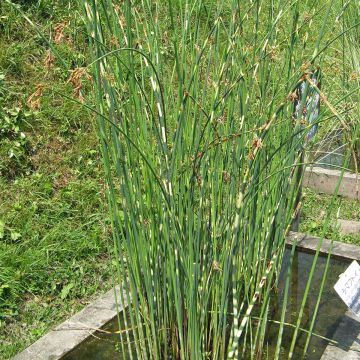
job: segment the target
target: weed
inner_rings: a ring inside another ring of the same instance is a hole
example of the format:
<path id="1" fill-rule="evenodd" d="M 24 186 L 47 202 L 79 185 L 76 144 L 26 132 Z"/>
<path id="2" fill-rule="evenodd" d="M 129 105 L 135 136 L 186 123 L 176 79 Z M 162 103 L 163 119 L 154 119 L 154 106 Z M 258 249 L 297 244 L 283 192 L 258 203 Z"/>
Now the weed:
<path id="1" fill-rule="evenodd" d="M 0 177 L 3 177 L 9 180 L 13 179 L 21 174 L 29 174 L 32 169 L 32 165 L 30 159 L 31 151 L 31 145 L 25 133 L 33 116 L 31 112 L 26 111 L 19 107 L 8 108 L 5 104 L 7 101 L 6 91 L 2 90 L 0 96 L 0 162 Z M 2 76 L 2 81 L 4 80 L 4 76 Z"/>

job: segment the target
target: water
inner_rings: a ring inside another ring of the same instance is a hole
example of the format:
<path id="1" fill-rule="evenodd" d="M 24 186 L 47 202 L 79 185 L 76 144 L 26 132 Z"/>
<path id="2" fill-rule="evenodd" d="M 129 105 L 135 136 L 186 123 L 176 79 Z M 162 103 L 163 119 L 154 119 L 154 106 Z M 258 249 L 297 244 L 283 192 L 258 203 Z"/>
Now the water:
<path id="1" fill-rule="evenodd" d="M 115 334 L 119 329 L 118 319 L 116 318 L 110 322 L 101 329 L 109 333 L 96 332 L 94 336 L 91 336 L 68 354 L 61 359 L 65 360 L 110 360 L 115 359 L 117 360 L 122 359 L 122 353 L 119 334 Z M 121 313 L 120 320 L 120 328 L 125 329 L 123 313 Z M 131 337 L 130 342 L 134 341 Z M 129 319 L 128 313 L 126 316 Z"/>
<path id="2" fill-rule="evenodd" d="M 319 307 L 318 314 L 313 332 L 324 337 L 331 339 L 339 323 L 347 308 L 333 288 L 339 276 L 346 268 L 349 264 L 349 262 L 332 258 L 329 267 L 326 281 Z M 297 251 L 294 257 L 286 316 L 285 322 L 292 324 L 296 323 L 303 296 L 313 260 L 313 255 L 308 253 Z M 302 329 L 309 329 L 321 284 L 326 263 L 326 257 L 319 257 L 305 308 L 301 325 Z M 280 320 L 282 300 L 284 292 L 286 271 L 289 263 L 289 250 L 287 250 L 287 254 L 285 254 L 282 269 L 279 280 L 279 290 L 277 296 L 273 296 L 271 310 L 269 315 L 269 319 Z M 306 359 L 312 360 L 316 360 L 320 359 L 323 352 L 328 344 L 328 340 L 313 336 L 309 346 Z M 271 354 L 275 351 L 279 326 L 276 324 L 271 324 L 268 330 L 267 338 L 268 350 L 268 358 L 272 358 Z M 301 359 L 303 351 L 307 336 L 306 332 L 300 332 L 298 337 L 293 359 Z M 283 336 L 283 353 L 287 354 L 291 342 L 294 328 L 285 326 Z"/>
<path id="3" fill-rule="evenodd" d="M 319 309 L 314 332 L 327 338 L 332 337 L 339 323 L 341 316 L 346 312 L 346 307 L 332 288 L 339 276 L 347 267 L 348 262 L 331 258 L 327 279 Z M 91 337 L 62 359 L 66 360 L 118 360 L 122 358 L 119 342 L 119 335 L 113 333 L 119 329 L 117 319 L 116 319 L 103 328 L 113 334 L 96 333 L 96 337 Z M 286 316 L 286 322 L 293 325 L 296 321 L 313 258 L 312 254 L 297 251 L 294 256 L 290 290 Z M 326 261 L 326 257 L 319 257 L 317 266 L 311 287 L 301 327 L 308 328 L 312 317 L 312 310 L 315 306 Z M 282 268 L 279 278 L 279 284 L 278 289 L 272 297 L 270 312 L 268 318 L 272 320 L 280 320 L 281 310 L 286 272 L 289 262 L 290 251 L 286 249 Z M 278 325 L 270 322 L 265 342 L 266 352 L 262 358 L 272 359 L 278 335 Z M 326 340 L 313 336 L 310 343 L 307 359 L 312 360 L 319 360 L 328 343 Z M 285 326 L 283 336 L 282 354 L 287 354 L 293 334 L 293 328 Z M 300 332 L 293 359 L 300 359 L 307 334 Z M 121 328 L 124 329 L 123 318 Z"/>

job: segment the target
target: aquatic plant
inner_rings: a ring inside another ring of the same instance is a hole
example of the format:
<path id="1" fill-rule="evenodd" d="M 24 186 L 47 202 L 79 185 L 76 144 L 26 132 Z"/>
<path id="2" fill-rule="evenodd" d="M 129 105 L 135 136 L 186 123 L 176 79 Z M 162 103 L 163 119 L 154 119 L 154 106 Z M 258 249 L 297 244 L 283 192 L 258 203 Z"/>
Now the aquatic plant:
<path id="1" fill-rule="evenodd" d="M 320 68 L 325 76 L 333 75 L 327 67 L 327 54 L 341 36 L 353 29 L 356 24 L 338 31 L 333 17 L 344 15 L 345 3 L 334 13 L 334 1 L 235 1 L 137 1 L 83 0 L 84 13 L 94 60 L 90 66 L 95 86 L 95 105 L 83 105 L 97 113 L 97 125 L 101 146 L 111 213 L 118 282 L 121 289 L 120 303 L 128 304 L 129 318 L 125 319 L 126 331 L 119 334 L 122 354 L 135 359 L 217 359 L 261 356 L 266 350 L 265 342 L 270 296 L 274 290 L 284 251 L 286 234 L 301 205 L 295 203 L 299 188 L 297 169 L 303 165 L 301 149 L 314 124 L 308 123 L 312 113 L 306 114 L 309 91 L 318 95 L 324 107 L 316 122 L 320 126 L 333 117 L 346 123 L 342 115 L 318 87 L 312 76 Z M 287 356 L 292 359 L 300 330 L 303 311 L 316 263 L 315 259 Z M 278 341 L 271 358 L 280 358 L 289 284 L 287 279 Z M 316 307 L 307 337 L 306 352 L 316 318 Z M 301 99 L 297 98 L 299 84 L 305 84 Z M 295 101 L 301 103 L 294 114 Z"/>

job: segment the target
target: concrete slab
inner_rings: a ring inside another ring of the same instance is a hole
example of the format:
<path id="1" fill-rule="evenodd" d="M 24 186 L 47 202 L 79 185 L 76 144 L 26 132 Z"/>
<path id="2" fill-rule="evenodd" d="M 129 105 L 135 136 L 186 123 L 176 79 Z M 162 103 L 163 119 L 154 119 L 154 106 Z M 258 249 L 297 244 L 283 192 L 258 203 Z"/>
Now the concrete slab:
<path id="1" fill-rule="evenodd" d="M 341 320 L 337 329 L 332 339 L 338 342 L 338 344 L 329 344 L 326 348 L 320 360 L 360 360 L 360 319 L 349 310 L 345 314 Z"/>
<path id="2" fill-rule="evenodd" d="M 350 234 L 351 235 L 360 235 L 360 221 L 356 221 L 339 219 L 338 218 L 337 222 L 341 233 L 346 235 Z"/>
<path id="3" fill-rule="evenodd" d="M 118 286 L 116 289 L 117 304 L 116 303 L 114 288 L 94 302 L 85 307 L 84 309 L 73 316 L 41 338 L 22 352 L 16 355 L 13 359 L 16 360 L 55 360 L 60 359 L 74 348 L 93 334 L 97 329 L 102 327 L 117 316 L 116 307 L 118 304 L 119 312 L 123 309 L 120 302 L 120 292 Z M 124 303 L 124 307 L 128 306 Z"/>
<path id="4" fill-rule="evenodd" d="M 329 194 L 333 194 L 335 191 L 339 177 L 342 171 L 329 169 L 325 169 L 318 167 L 310 167 L 305 170 L 304 174 L 303 183 L 304 187 L 308 187 L 312 189 L 317 192 Z M 345 172 L 343 177 L 339 188 L 338 195 L 354 199 L 360 200 L 360 174 L 358 178 L 357 178 L 356 174 L 352 173 Z"/>
<path id="5" fill-rule="evenodd" d="M 335 257 L 351 260 L 360 260 L 360 247 L 355 245 L 343 243 L 326 239 L 324 239 L 320 248 L 320 253 L 327 254 L 331 251 L 331 254 Z M 286 239 L 286 245 L 291 246 L 295 240 L 296 246 L 304 251 L 315 252 L 319 243 L 321 239 L 317 237 L 300 233 L 290 232 Z"/>

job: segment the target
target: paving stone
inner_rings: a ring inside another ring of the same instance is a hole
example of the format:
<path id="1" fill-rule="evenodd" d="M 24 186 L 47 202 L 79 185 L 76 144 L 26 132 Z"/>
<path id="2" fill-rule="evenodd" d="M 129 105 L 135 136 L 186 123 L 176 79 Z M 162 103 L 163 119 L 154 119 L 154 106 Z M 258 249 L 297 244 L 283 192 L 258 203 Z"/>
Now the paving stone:
<path id="1" fill-rule="evenodd" d="M 320 360 L 360 360 L 360 319 L 354 314 L 350 310 L 346 312 L 346 313 L 341 320 L 337 329 L 334 334 L 333 339 L 339 343 L 337 345 L 333 344 L 329 344 L 326 348 Z"/>
<path id="2" fill-rule="evenodd" d="M 360 260 L 360 247 L 352 244 L 348 244 L 335 241 L 332 241 L 324 238 L 320 248 L 320 253 L 327 254 L 331 251 L 331 254 L 335 257 L 352 260 Z M 298 247 L 306 251 L 310 251 L 312 252 L 316 251 L 317 246 L 321 239 L 318 237 L 307 235 L 302 233 L 290 232 L 286 239 L 287 246 L 291 246 L 295 240 L 297 247 Z"/>
<path id="3" fill-rule="evenodd" d="M 360 233 L 360 221 L 356 221 L 339 219 L 338 218 L 337 222 L 339 226 L 339 229 L 341 233 L 346 235 L 348 234 L 355 235 L 359 235 Z"/>
<path id="4" fill-rule="evenodd" d="M 308 187 L 312 189 L 317 192 L 329 194 L 333 194 L 335 191 L 339 177 L 342 171 L 329 169 L 325 169 L 318 167 L 310 167 L 305 170 L 304 174 L 303 183 L 304 187 Z M 352 173 L 345 172 L 343 177 L 339 188 L 338 195 L 354 199 L 360 200 L 360 175 L 358 179 L 356 175 Z"/>
<path id="5" fill-rule="evenodd" d="M 117 316 L 116 305 L 114 294 L 114 288 L 97 300 L 87 306 L 82 310 L 61 324 L 23 351 L 15 356 L 13 360 L 55 360 L 60 359 L 69 352 L 93 334 L 97 329 L 102 327 Z M 120 312 L 122 308 L 119 299 L 119 288 L 115 288 Z"/>

